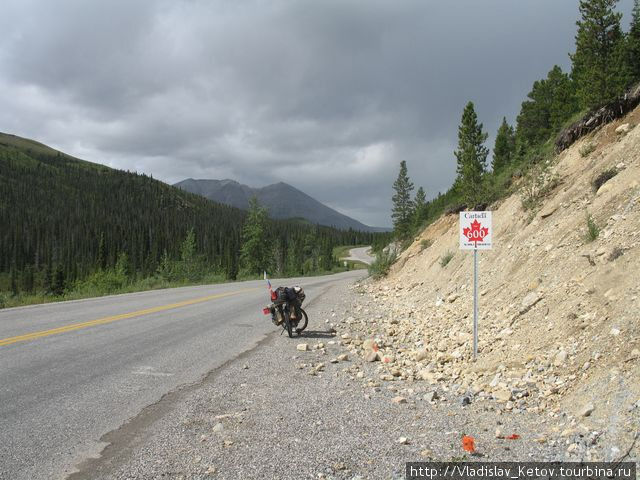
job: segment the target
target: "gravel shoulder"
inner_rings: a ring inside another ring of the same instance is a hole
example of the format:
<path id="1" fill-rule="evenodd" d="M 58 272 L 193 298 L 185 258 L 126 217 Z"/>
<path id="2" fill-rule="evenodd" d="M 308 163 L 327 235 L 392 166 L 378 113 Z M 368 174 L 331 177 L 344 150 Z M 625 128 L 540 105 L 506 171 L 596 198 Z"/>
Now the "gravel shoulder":
<path id="1" fill-rule="evenodd" d="M 366 363 L 345 348 L 340 325 L 355 307 L 359 297 L 349 286 L 352 280 L 344 280 L 336 283 L 306 307 L 311 321 L 305 338 L 291 339 L 275 331 L 253 349 L 210 373 L 203 381 L 174 391 L 117 430 L 101 438 L 110 444 L 99 458 L 84 462 L 70 479 L 147 479 L 151 478 L 186 479 L 222 478 L 227 479 L 280 478 L 284 479 L 315 478 L 404 478 L 404 463 L 412 461 L 463 459 L 468 453 L 461 448 L 462 434 L 475 437 L 477 453 L 484 460 L 561 460 L 566 446 L 553 438 L 563 419 L 530 414 L 526 412 L 500 414 L 481 402 L 463 405 L 459 395 L 440 390 L 436 401 L 428 401 L 433 387 L 424 382 L 410 382 L 380 379 L 380 363 Z M 516 433 L 520 438 L 514 441 L 496 437 L 496 427 L 507 436 Z M 336 325 L 337 335 L 328 332 L 331 323 Z M 308 344 L 308 352 L 296 349 L 302 343 Z"/>

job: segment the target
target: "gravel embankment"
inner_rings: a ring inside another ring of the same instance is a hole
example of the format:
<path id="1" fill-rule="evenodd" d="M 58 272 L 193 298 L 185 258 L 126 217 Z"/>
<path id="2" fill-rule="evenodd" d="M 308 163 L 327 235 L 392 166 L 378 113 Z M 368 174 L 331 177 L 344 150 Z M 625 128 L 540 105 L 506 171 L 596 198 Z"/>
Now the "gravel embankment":
<path id="1" fill-rule="evenodd" d="M 552 428 L 561 428 L 562 418 L 547 419 L 524 412 L 499 415 L 482 403 L 463 405 L 460 397 L 441 392 L 438 400 L 431 402 L 424 397 L 432 390 L 424 381 L 412 383 L 379 380 L 378 363 L 367 363 L 352 357 L 331 364 L 347 351 L 339 343 L 340 337 L 325 332 L 329 323 L 347 316 L 354 303 L 353 291 L 343 282 L 337 284 L 306 308 L 311 320 L 304 339 L 290 339 L 275 332 L 255 348 L 210 374 L 201 382 L 169 394 L 124 426 L 102 438 L 111 444 L 99 459 L 83 464 L 72 479 L 194 479 L 217 478 L 229 479 L 372 478 L 404 478 L 404 463 L 411 461 L 462 459 L 467 453 L 460 447 L 463 433 L 475 437 L 477 451 L 483 460 L 560 460 L 566 447 L 553 439 Z M 497 427 L 505 436 L 519 434 L 518 440 L 496 439 Z M 310 351 L 298 351 L 297 345 L 308 343 Z"/>

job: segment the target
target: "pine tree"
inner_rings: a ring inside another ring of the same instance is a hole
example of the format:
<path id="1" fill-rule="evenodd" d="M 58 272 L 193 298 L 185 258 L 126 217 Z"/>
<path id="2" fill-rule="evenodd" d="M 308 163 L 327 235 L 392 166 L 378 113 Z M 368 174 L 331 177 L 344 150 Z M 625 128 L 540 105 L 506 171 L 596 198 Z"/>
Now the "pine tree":
<path id="1" fill-rule="evenodd" d="M 577 112 L 579 108 L 574 85 L 568 75 L 562 72 L 561 68 L 556 65 L 549 72 L 545 79 L 535 81 L 526 101 L 522 103 L 520 112 L 517 118 L 516 136 L 516 149 L 519 156 L 531 148 L 542 144 L 561 129 L 569 118 Z"/>
<path id="2" fill-rule="evenodd" d="M 225 248 L 224 259 L 224 271 L 227 278 L 231 280 L 236 280 L 238 273 L 238 257 L 237 252 L 233 249 L 231 244 L 226 244 Z"/>
<path id="3" fill-rule="evenodd" d="M 469 102 L 464 109 L 458 133 L 458 149 L 454 152 L 457 159 L 457 186 L 461 189 L 464 200 L 468 208 L 474 208 L 482 202 L 483 193 L 482 186 L 482 179 L 486 169 L 486 160 L 489 150 L 483 145 L 488 136 L 483 130 L 483 124 L 478 122 L 473 102 Z"/>
<path id="4" fill-rule="evenodd" d="M 102 270 L 106 270 L 107 260 L 106 245 L 105 243 L 104 232 L 101 232 L 99 243 L 98 250 L 97 262 L 96 262 L 98 269 Z"/>
<path id="5" fill-rule="evenodd" d="M 281 276 L 285 274 L 285 264 L 286 252 L 284 240 L 282 237 L 277 239 L 277 240 L 274 244 L 272 256 L 273 260 L 273 265 L 274 271 L 272 272 L 276 275 Z"/>
<path id="6" fill-rule="evenodd" d="M 287 254 L 287 273 L 290 275 L 298 275 L 303 273 L 303 247 L 302 239 L 298 238 L 294 238 L 293 240 L 289 242 L 289 246 Z"/>
<path id="7" fill-rule="evenodd" d="M 34 288 L 34 273 L 32 265 L 27 265 L 23 271 L 22 278 L 22 290 L 27 293 L 32 293 Z"/>
<path id="8" fill-rule="evenodd" d="M 550 97 L 549 112 L 549 127 L 552 134 L 558 133 L 572 116 L 579 111 L 578 97 L 576 96 L 575 85 L 568 74 L 564 73 L 560 67 L 556 65 L 548 73 L 546 81 Z"/>
<path id="9" fill-rule="evenodd" d="M 317 233 L 308 233 L 305 237 L 304 241 L 304 245 L 303 252 L 305 258 L 310 261 L 308 271 L 317 271 L 318 267 L 319 253 Z"/>
<path id="10" fill-rule="evenodd" d="M 43 278 L 43 290 L 47 295 L 52 293 L 53 281 L 53 276 L 51 263 L 47 263 L 44 273 Z"/>
<path id="11" fill-rule="evenodd" d="M 62 265 L 58 262 L 53 278 L 53 282 L 51 288 L 51 292 L 53 295 L 60 296 L 64 293 L 65 287 L 65 276 L 64 271 Z"/>
<path id="12" fill-rule="evenodd" d="M 613 11 L 618 0 L 581 0 L 579 7 L 581 18 L 577 23 L 578 29 L 576 37 L 576 52 L 570 56 L 573 63 L 572 75 L 577 85 L 578 97 L 582 108 L 592 108 L 608 101 L 620 94 L 624 89 L 627 79 L 624 73 L 624 61 L 623 54 L 624 36 L 620 26 L 620 20 L 623 14 Z"/>
<path id="13" fill-rule="evenodd" d="M 131 275 L 129 258 L 126 252 L 121 252 L 118 256 L 116 263 L 115 270 L 118 276 L 126 280 Z"/>
<path id="14" fill-rule="evenodd" d="M 17 275 L 15 265 L 11 268 L 10 275 L 10 288 L 11 292 L 14 296 L 18 294 Z"/>
<path id="15" fill-rule="evenodd" d="M 249 274 L 258 274 L 269 270 L 270 262 L 269 254 L 270 250 L 268 243 L 266 228 L 267 212 L 265 208 L 260 206 L 256 197 L 250 198 L 248 214 L 242 232 L 242 245 L 240 253 L 240 263 L 242 271 Z"/>
<path id="16" fill-rule="evenodd" d="M 173 265 L 166 249 L 165 249 L 162 257 L 157 269 L 157 275 L 166 280 L 171 280 L 172 276 Z"/>
<path id="17" fill-rule="evenodd" d="M 631 83 L 640 81 L 640 0 L 634 0 L 634 4 L 630 29 L 627 36 L 626 54 L 628 71 Z"/>
<path id="18" fill-rule="evenodd" d="M 419 187 L 416 193 L 414 200 L 414 205 L 413 224 L 416 229 L 420 227 L 422 223 L 427 217 L 427 207 L 426 194 L 423 187 Z"/>
<path id="19" fill-rule="evenodd" d="M 395 234 L 398 238 L 403 239 L 407 237 L 410 233 L 411 227 L 411 221 L 414 209 L 414 205 L 411 197 L 411 193 L 414 187 L 408 176 L 406 161 L 401 161 L 400 166 L 400 170 L 397 178 L 393 185 L 395 193 L 392 198 L 393 205 L 392 212 L 392 216 Z"/>
<path id="20" fill-rule="evenodd" d="M 195 281 L 202 275 L 201 260 L 197 253 L 197 246 L 194 228 L 190 228 L 180 248 L 180 258 L 179 267 L 181 280 Z"/>
<path id="21" fill-rule="evenodd" d="M 497 132 L 493 154 L 492 168 L 494 173 L 497 173 L 513 161 L 515 154 L 515 136 L 513 127 L 508 124 L 505 117 L 503 117 L 503 121 Z"/>
<path id="22" fill-rule="evenodd" d="M 322 269 L 326 271 L 332 270 L 334 262 L 333 253 L 334 245 L 330 237 L 324 243 L 322 250 Z"/>

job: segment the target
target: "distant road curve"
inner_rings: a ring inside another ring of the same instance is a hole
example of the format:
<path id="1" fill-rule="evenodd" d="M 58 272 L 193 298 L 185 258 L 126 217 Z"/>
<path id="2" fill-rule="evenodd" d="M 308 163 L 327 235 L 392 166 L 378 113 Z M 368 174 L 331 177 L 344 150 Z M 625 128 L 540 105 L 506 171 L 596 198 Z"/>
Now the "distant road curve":
<path id="1" fill-rule="evenodd" d="M 365 247 L 361 247 L 352 249 L 349 252 L 349 257 L 343 258 L 340 260 L 346 260 L 359 261 L 369 265 L 375 260 L 375 257 L 370 254 L 371 249 L 370 245 Z"/>

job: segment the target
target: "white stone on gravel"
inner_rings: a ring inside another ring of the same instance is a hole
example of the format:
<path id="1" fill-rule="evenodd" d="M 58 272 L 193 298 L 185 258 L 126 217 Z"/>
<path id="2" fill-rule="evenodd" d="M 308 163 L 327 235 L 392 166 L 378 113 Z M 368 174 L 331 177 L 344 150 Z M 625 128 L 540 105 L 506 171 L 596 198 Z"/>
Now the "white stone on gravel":
<path id="1" fill-rule="evenodd" d="M 219 433 L 223 431 L 224 430 L 224 426 L 220 421 L 213 426 L 212 431 L 215 433 Z"/>
<path id="2" fill-rule="evenodd" d="M 588 403 L 580 410 L 579 415 L 582 417 L 587 417 L 591 415 L 595 409 L 595 407 L 592 403 Z"/>

